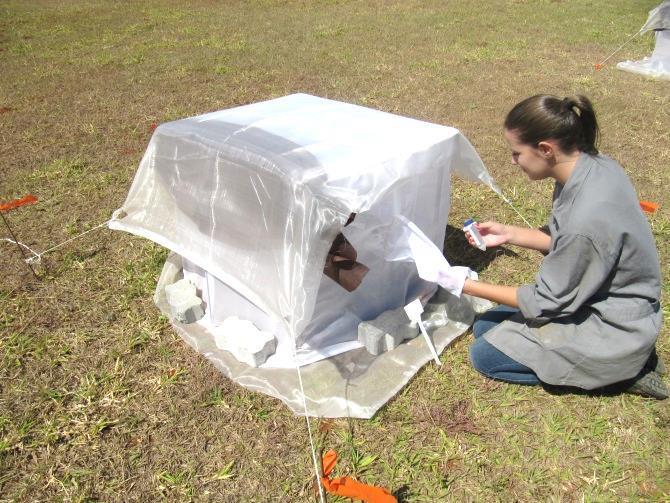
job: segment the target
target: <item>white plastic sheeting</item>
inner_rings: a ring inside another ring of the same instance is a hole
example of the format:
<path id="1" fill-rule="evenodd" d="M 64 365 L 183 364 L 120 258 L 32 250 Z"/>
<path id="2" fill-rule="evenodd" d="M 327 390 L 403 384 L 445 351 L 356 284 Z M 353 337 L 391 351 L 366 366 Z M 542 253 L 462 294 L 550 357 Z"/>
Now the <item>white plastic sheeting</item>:
<path id="1" fill-rule="evenodd" d="M 670 30 L 670 0 L 666 0 L 650 11 L 647 20 L 640 31 L 643 33 L 647 31 L 656 30 Z"/>
<path id="2" fill-rule="evenodd" d="M 670 31 L 656 31 L 656 44 L 651 56 L 642 59 L 637 61 L 624 61 L 617 64 L 617 68 L 622 70 L 647 76 L 654 78 L 670 80 Z"/>
<path id="3" fill-rule="evenodd" d="M 670 80 L 670 0 L 666 0 L 661 4 L 650 12 L 647 20 L 638 33 L 644 33 L 648 31 L 655 31 L 655 48 L 650 56 L 637 61 L 624 61 L 617 64 L 617 68 L 622 70 L 655 78 Z"/>
<path id="4" fill-rule="evenodd" d="M 197 328 L 210 333 L 227 314 L 249 318 L 262 330 L 272 330 L 278 338 L 277 353 L 264 364 L 268 368 L 295 368 L 360 347 L 356 327 L 360 321 L 372 319 L 387 310 L 397 308 L 420 296 L 428 298 L 436 287 L 418 278 L 414 264 L 387 262 L 384 258 L 384 230 L 396 214 L 414 222 L 442 250 L 450 202 L 450 172 L 498 190 L 470 142 L 456 129 L 303 94 L 294 95 L 163 124 L 156 128 L 123 207 L 116 211 L 109 227 L 145 237 L 163 245 L 185 259 L 186 273 L 207 294 L 208 314 Z M 351 293 L 323 274 L 324 264 L 334 238 L 342 231 L 358 253 L 358 260 L 370 269 L 360 286 Z M 343 227 L 353 212 L 356 216 L 352 224 Z"/>

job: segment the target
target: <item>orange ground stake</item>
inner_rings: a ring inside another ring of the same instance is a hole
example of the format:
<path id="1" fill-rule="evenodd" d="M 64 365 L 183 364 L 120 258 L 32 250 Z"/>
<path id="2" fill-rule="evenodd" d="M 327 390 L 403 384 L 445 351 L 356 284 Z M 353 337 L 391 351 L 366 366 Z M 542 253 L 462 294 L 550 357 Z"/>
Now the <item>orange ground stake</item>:
<path id="1" fill-rule="evenodd" d="M 7 212 L 18 207 L 30 204 L 34 204 L 38 201 L 37 197 L 31 194 L 28 194 L 22 198 L 11 201 L 0 205 L 0 217 L 10 233 L 14 242 L 19 250 L 35 278 L 39 278 L 29 261 L 25 251 L 22 247 L 3 213 Z"/>
<path id="2" fill-rule="evenodd" d="M 368 485 L 357 481 L 348 477 L 330 478 L 328 477 L 335 467 L 337 460 L 337 453 L 331 449 L 323 455 L 323 474 L 321 481 L 324 487 L 328 493 L 363 501 L 366 503 L 397 503 L 397 499 L 386 489 L 381 487 Z"/>
<path id="3" fill-rule="evenodd" d="M 25 205 L 32 204 L 38 202 L 38 198 L 32 194 L 28 194 L 22 198 L 13 200 L 6 203 L 0 204 L 0 212 L 6 212 L 11 210 Z"/>
<path id="4" fill-rule="evenodd" d="M 639 203 L 642 210 L 648 213 L 654 213 L 658 208 L 660 206 L 656 203 L 641 200 Z"/>

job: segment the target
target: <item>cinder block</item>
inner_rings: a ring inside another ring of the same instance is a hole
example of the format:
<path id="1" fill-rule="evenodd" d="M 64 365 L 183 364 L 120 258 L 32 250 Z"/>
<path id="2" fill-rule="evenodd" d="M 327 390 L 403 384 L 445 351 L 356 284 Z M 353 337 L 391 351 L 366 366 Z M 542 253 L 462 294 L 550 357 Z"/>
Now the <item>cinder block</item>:
<path id="1" fill-rule="evenodd" d="M 232 353 L 238 361 L 245 363 L 253 367 L 257 367 L 261 365 L 266 361 L 268 357 L 275 353 L 277 345 L 277 339 L 272 333 L 260 330 L 250 321 L 241 319 L 235 316 L 224 319 L 221 327 L 221 331 L 215 335 L 215 342 L 218 348 Z"/>
<path id="2" fill-rule="evenodd" d="M 418 324 L 410 322 L 403 308 L 383 312 L 379 317 L 373 320 L 363 322 L 358 325 L 358 340 L 374 356 L 393 349 L 405 340 L 416 337 L 420 333 Z M 452 295 L 440 288 L 425 306 L 422 318 L 424 326 L 428 332 L 447 325 L 449 321 L 447 313 L 447 302 Z"/>
<path id="3" fill-rule="evenodd" d="M 424 307 L 424 312 L 422 316 L 422 320 L 425 328 L 428 332 L 447 325 L 449 321 L 447 314 L 447 308 L 446 303 L 440 303 L 434 302 L 432 298 Z"/>
<path id="4" fill-rule="evenodd" d="M 383 313 L 377 318 L 373 320 L 363 322 L 358 325 L 358 339 L 372 355 L 377 355 L 395 348 L 404 340 L 416 337 L 419 333 L 419 328 L 417 324 L 410 322 L 403 308 L 387 311 Z"/>
<path id="5" fill-rule="evenodd" d="M 430 309 L 430 306 L 437 305 L 443 305 L 446 313 L 448 313 L 448 318 L 450 321 L 462 323 L 469 325 L 473 323 L 475 312 L 474 308 L 480 303 L 484 306 L 492 306 L 491 302 L 473 297 L 463 295 L 459 298 L 453 295 L 444 289 L 439 287 L 434 295 L 426 306 L 426 310 Z"/>
<path id="6" fill-rule="evenodd" d="M 166 286 L 165 291 L 167 300 L 170 307 L 171 314 L 173 318 L 182 323 L 193 323 L 204 317 L 204 310 L 202 300 L 196 295 L 196 287 L 186 279 L 182 279 L 174 283 Z"/>

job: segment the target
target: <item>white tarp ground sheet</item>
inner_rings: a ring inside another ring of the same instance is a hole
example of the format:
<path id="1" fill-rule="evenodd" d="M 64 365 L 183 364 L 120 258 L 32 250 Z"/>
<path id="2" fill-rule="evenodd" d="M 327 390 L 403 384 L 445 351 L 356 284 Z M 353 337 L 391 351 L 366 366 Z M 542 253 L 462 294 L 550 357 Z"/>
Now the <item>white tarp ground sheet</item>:
<path id="1" fill-rule="evenodd" d="M 661 4 L 650 12 L 647 21 L 640 30 L 641 33 L 654 30 L 655 34 L 655 48 L 650 56 L 637 61 L 624 61 L 617 64 L 617 68 L 622 70 L 655 78 L 670 80 L 670 0 L 666 0 Z"/>
<path id="2" fill-rule="evenodd" d="M 115 214 L 109 227 L 146 237 L 176 253 L 163 271 L 162 287 L 186 274 L 208 297 L 207 317 L 190 326 L 173 323 L 184 339 L 240 384 L 281 398 L 297 413 L 304 412 L 294 367 L 301 365 L 310 415 L 369 417 L 401 388 L 431 356 L 419 338 L 377 357 L 368 354 L 357 341 L 357 324 L 404 305 L 419 296 L 428 298 L 436 287 L 418 278 L 414 264 L 385 261 L 385 232 L 396 214 L 413 221 L 442 250 L 450 202 L 450 172 L 497 189 L 471 144 L 455 129 L 304 94 L 295 95 L 163 124 L 156 129 L 123 206 Z M 259 328 L 271 330 L 278 338 L 277 352 L 260 368 L 249 368 L 213 344 L 217 323 L 233 314 L 251 319 Z M 349 292 L 322 273 L 332 242 L 341 231 L 357 251 L 357 260 L 370 269 L 358 288 Z M 473 308 L 454 298 L 450 302 L 458 319 L 433 335 L 439 351 L 469 326 Z M 344 227 L 352 212 L 356 219 Z M 160 288 L 156 298 L 162 309 Z"/>

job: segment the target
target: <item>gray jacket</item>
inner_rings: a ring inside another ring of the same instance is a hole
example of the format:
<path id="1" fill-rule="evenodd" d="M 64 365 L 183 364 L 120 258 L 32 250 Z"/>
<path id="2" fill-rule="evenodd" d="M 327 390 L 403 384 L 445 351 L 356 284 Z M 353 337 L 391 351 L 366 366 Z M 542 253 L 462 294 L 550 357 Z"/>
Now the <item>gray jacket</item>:
<path id="1" fill-rule="evenodd" d="M 659 303 L 661 282 L 659 258 L 648 222 L 640 208 L 636 193 L 630 181 L 619 164 L 604 155 L 591 156 L 582 154 L 565 186 L 556 183 L 552 213 L 548 223 L 551 236 L 550 250 L 542 262 L 534 284 L 521 286 L 518 292 L 520 312 L 487 333 L 484 338 L 502 352 L 530 368 L 546 383 L 592 389 L 633 377 L 640 371 L 652 351 L 662 324 L 662 314 Z"/>

